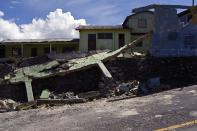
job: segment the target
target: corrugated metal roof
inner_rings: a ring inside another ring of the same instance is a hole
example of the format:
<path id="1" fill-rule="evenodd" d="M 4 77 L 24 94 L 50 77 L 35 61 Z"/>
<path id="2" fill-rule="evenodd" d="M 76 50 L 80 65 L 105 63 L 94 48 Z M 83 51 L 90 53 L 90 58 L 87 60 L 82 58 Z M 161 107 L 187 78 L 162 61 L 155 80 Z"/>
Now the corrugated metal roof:
<path id="1" fill-rule="evenodd" d="M 9 39 L 1 41 L 0 43 L 36 43 L 51 42 L 77 42 L 80 40 L 77 38 L 59 38 L 57 39 Z"/>
<path id="2" fill-rule="evenodd" d="M 99 30 L 106 29 L 123 29 L 123 26 L 121 25 L 91 25 L 87 26 L 80 26 L 77 28 L 75 29 L 78 30 L 86 30 L 99 29 Z"/>

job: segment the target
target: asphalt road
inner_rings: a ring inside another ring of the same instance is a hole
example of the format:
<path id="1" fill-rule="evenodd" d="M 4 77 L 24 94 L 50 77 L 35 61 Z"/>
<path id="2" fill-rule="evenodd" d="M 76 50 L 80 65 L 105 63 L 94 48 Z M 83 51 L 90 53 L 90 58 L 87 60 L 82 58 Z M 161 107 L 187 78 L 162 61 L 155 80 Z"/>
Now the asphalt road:
<path id="1" fill-rule="evenodd" d="M 178 89 L 173 90 L 151 95 L 142 97 L 134 98 L 131 99 L 113 102 L 106 102 L 106 100 L 100 100 L 92 102 L 70 106 L 67 105 L 62 107 L 55 107 L 48 109 L 42 109 L 25 111 L 17 112 L 6 113 L 0 114 L 0 130 L 5 131 L 5 130 L 16 131 L 29 131 L 33 130 L 37 131 L 52 131 L 56 130 L 63 131 L 155 131 L 164 131 L 168 130 L 177 131 L 197 131 L 197 86 L 190 86 L 192 87 L 187 87 L 182 90 Z"/>

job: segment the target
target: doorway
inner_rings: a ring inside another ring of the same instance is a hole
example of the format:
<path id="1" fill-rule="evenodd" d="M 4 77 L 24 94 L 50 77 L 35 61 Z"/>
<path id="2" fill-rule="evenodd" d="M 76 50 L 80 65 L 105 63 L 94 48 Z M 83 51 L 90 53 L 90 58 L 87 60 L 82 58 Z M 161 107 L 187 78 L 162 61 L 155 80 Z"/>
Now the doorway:
<path id="1" fill-rule="evenodd" d="M 0 45 L 0 58 L 5 58 L 5 46 L 4 45 Z"/>
<path id="2" fill-rule="evenodd" d="M 119 48 L 123 47 L 125 44 L 125 35 L 123 34 L 119 34 Z"/>
<path id="3" fill-rule="evenodd" d="M 88 51 L 95 50 L 96 50 L 96 34 L 88 34 Z"/>
<path id="4" fill-rule="evenodd" d="M 36 57 L 37 55 L 37 48 L 31 48 L 31 57 Z"/>

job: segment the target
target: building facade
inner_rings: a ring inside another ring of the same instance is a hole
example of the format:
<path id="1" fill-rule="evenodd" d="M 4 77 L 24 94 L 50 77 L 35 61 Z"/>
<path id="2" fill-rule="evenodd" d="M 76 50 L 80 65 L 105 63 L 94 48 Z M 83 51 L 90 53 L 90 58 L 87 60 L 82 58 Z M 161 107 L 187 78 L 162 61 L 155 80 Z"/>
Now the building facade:
<path id="1" fill-rule="evenodd" d="M 80 38 L 79 47 L 80 51 L 100 50 L 107 49 L 111 50 L 115 50 L 133 41 L 139 37 L 150 32 L 152 32 L 154 23 L 154 13 L 150 11 L 144 11 L 146 12 L 142 12 L 131 15 L 126 18 L 122 25 L 114 26 L 81 26 L 76 29 L 79 30 L 80 34 Z M 134 51 L 142 53 L 146 53 L 150 45 L 151 38 L 147 38 L 142 43 L 136 44 L 138 45 L 131 50 Z"/>
<path id="2" fill-rule="evenodd" d="M 24 58 L 31 57 L 42 56 L 46 54 L 52 54 L 50 53 L 56 54 L 68 52 L 73 51 L 78 51 L 79 41 L 78 39 L 54 39 L 50 40 L 48 39 L 44 40 L 40 40 L 36 39 L 37 40 L 7 40 L 0 42 L 0 58 Z"/>
<path id="3" fill-rule="evenodd" d="M 80 51 L 84 52 L 94 50 L 103 50 L 108 49 L 113 51 L 118 49 L 126 44 L 128 44 L 133 41 L 139 37 L 152 31 L 154 23 L 154 13 L 150 11 L 144 11 L 127 16 L 125 20 L 122 25 L 111 26 L 92 26 L 94 25 L 86 26 L 80 26 L 75 30 L 78 30 L 80 34 L 80 39 L 49 39 L 41 40 L 37 39 L 17 40 L 5 40 L 0 43 L 0 58 L 25 58 L 30 57 L 41 56 L 47 54 L 60 54 L 65 52 L 74 51 Z M 132 50 L 138 52 L 142 53 L 146 53 L 150 45 L 151 38 L 147 38 L 142 42 L 137 44 Z"/>
<path id="4" fill-rule="evenodd" d="M 152 40 L 150 43 L 151 45 L 149 51 L 151 56 L 158 57 L 182 57 L 197 56 L 197 8 L 195 7 L 179 5 L 151 5 L 147 6 L 134 9 L 133 12 L 141 12 L 147 10 L 154 10 L 155 19 L 154 26 L 154 31 L 152 35 Z M 185 14 L 184 16 L 188 19 L 180 19 L 181 16 L 177 14 L 178 10 L 179 9 L 189 9 L 191 12 L 191 19 L 189 19 L 190 13 L 189 15 Z M 183 24 L 182 20 L 186 21 Z"/>
<path id="5" fill-rule="evenodd" d="M 79 50 L 82 51 L 101 50 L 109 49 L 110 50 L 115 50 L 125 45 L 125 44 L 130 42 L 130 33 L 128 29 L 124 28 L 120 25 L 121 26 L 81 26 L 76 29 L 79 30 L 80 34 Z"/>
<path id="6" fill-rule="evenodd" d="M 129 16 L 127 16 L 127 17 L 123 23 L 123 27 L 128 29 L 130 30 L 130 34 L 131 42 L 143 35 L 144 35 L 153 31 L 154 23 L 154 13 L 150 11 L 144 11 L 142 12 L 136 13 Z M 140 43 L 139 43 L 133 48 L 130 50 L 142 53 L 147 53 L 147 52 L 150 47 L 150 45 L 151 37 L 147 37 L 145 40 Z"/>

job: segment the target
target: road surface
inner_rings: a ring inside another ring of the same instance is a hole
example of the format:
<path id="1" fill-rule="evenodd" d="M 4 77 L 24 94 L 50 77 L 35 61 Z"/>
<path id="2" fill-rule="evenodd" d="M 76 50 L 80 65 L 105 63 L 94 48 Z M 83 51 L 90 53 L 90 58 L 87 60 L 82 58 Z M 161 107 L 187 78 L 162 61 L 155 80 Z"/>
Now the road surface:
<path id="1" fill-rule="evenodd" d="M 71 106 L 66 105 L 61 107 L 55 107 L 47 109 L 39 109 L 17 112 L 13 112 L 0 114 L 0 131 L 6 131 L 4 130 L 15 131 L 56 131 L 54 130 L 63 131 L 155 131 L 164 131 L 168 130 L 177 131 L 197 131 L 197 86 L 192 86 L 190 87 L 185 87 L 183 90 L 177 89 L 155 94 L 152 95 L 125 100 L 113 102 L 106 102 L 106 99 L 96 101 L 83 104 L 79 104 Z"/>

